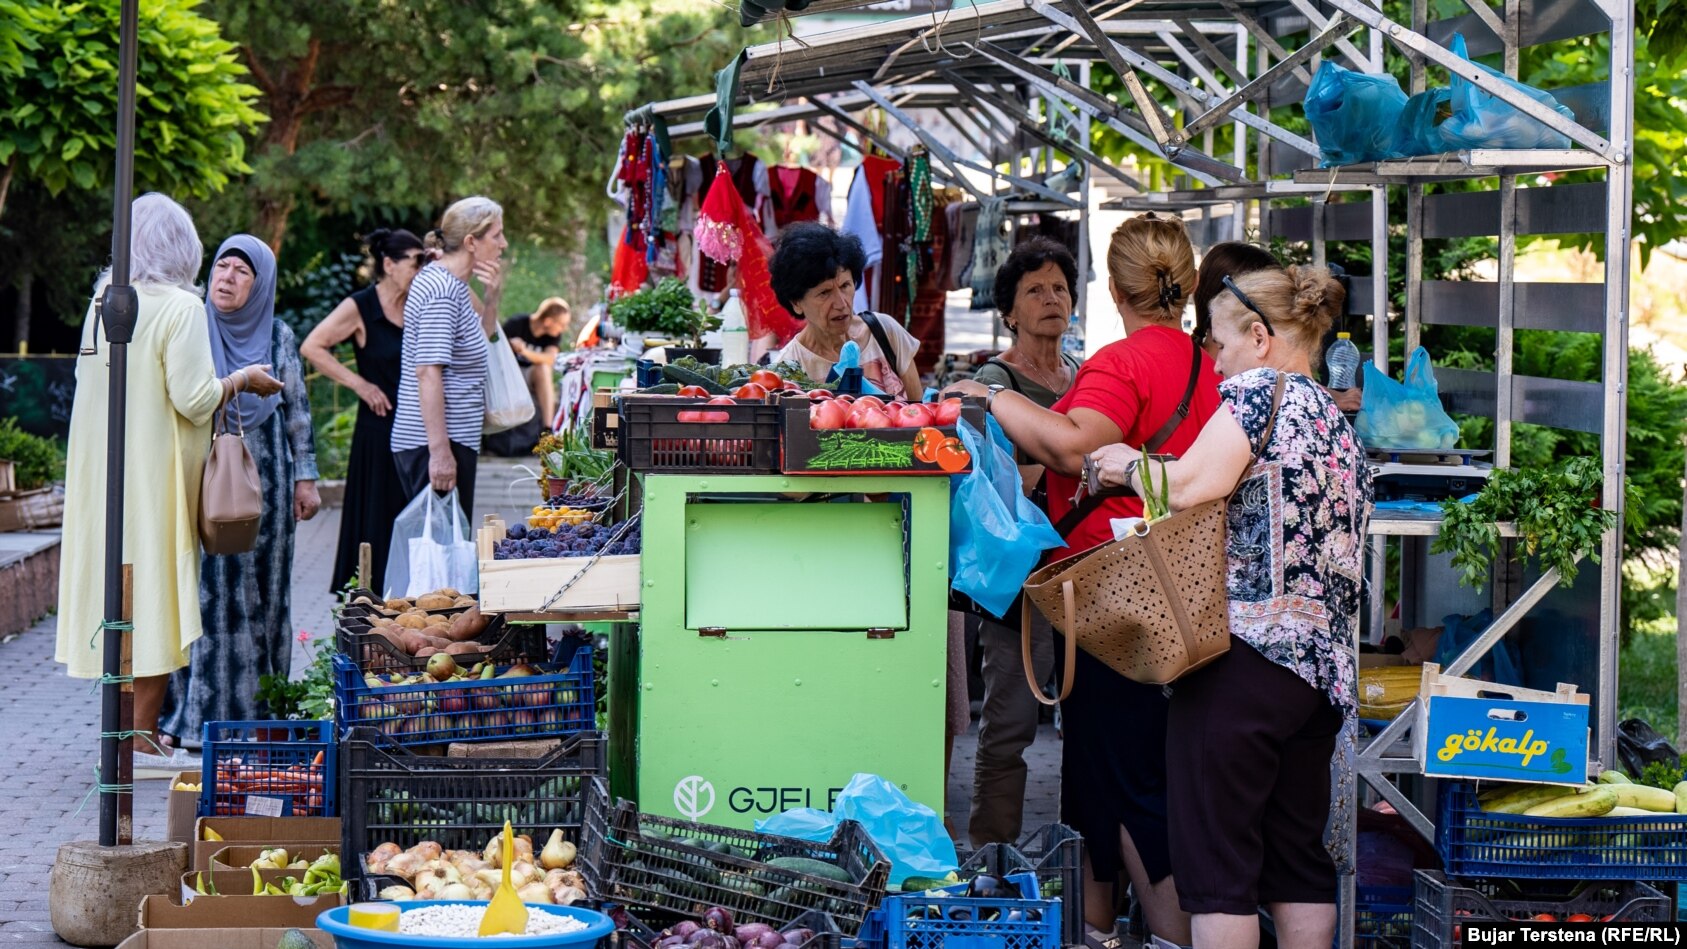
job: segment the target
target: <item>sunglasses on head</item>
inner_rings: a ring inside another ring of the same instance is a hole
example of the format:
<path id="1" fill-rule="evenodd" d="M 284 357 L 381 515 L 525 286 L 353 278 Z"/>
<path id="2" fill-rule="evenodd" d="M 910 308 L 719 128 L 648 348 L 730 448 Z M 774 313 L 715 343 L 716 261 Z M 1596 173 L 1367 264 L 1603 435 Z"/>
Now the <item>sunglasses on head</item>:
<path id="1" fill-rule="evenodd" d="M 1258 316 L 1270 336 L 1275 336 L 1275 332 L 1271 322 L 1261 309 L 1248 298 L 1237 286 L 1231 277 L 1227 275 L 1222 280 L 1223 286 L 1247 309 Z"/>

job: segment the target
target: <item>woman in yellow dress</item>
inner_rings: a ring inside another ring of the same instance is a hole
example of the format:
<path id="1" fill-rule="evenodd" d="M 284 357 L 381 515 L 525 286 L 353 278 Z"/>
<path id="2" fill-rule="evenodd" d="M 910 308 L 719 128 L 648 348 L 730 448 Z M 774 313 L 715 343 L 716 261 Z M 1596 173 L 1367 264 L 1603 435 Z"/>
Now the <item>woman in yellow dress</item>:
<path id="1" fill-rule="evenodd" d="M 164 195 L 151 192 L 133 201 L 131 281 L 139 299 L 138 321 L 128 354 L 123 562 L 133 566 L 132 670 L 135 677 L 134 729 L 154 733 L 169 674 L 189 664 L 189 646 L 202 635 L 199 601 L 200 543 L 197 528 L 199 490 L 215 410 L 241 391 L 267 396 L 282 390 L 265 365 L 253 365 L 217 377 L 206 329 L 202 289 L 194 285 L 204 252 L 187 210 Z M 103 670 L 103 620 L 108 380 L 108 345 L 97 330 L 92 305 L 84 326 L 69 436 L 55 659 L 75 678 L 98 678 Z M 95 285 L 96 301 L 109 281 L 109 271 Z"/>

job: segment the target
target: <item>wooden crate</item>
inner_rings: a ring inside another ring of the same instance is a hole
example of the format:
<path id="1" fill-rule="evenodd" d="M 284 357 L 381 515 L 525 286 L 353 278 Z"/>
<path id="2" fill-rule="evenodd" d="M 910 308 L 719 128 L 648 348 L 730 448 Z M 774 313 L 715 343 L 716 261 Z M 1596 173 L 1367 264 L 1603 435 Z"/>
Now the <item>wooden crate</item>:
<path id="1" fill-rule="evenodd" d="M 590 611 L 621 612 L 637 611 L 639 603 L 640 555 L 603 556 L 594 561 L 588 557 L 570 557 L 524 560 L 493 560 L 494 545 L 506 536 L 506 522 L 491 516 L 476 535 L 479 553 L 480 605 L 483 613 L 527 613 L 540 611 L 581 613 Z M 572 580 L 567 592 L 546 607 L 547 600 Z"/>

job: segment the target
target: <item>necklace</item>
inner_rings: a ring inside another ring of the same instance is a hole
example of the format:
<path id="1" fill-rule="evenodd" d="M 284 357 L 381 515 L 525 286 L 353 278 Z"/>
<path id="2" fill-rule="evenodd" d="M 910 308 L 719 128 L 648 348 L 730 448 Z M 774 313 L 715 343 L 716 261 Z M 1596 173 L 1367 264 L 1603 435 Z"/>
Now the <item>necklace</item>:
<path id="1" fill-rule="evenodd" d="M 1016 360 L 1027 374 L 1051 391 L 1058 394 L 1064 391 L 1068 383 L 1066 376 L 1066 367 L 1063 360 L 1053 369 L 1045 369 L 1037 365 L 1026 353 L 1015 351 Z"/>

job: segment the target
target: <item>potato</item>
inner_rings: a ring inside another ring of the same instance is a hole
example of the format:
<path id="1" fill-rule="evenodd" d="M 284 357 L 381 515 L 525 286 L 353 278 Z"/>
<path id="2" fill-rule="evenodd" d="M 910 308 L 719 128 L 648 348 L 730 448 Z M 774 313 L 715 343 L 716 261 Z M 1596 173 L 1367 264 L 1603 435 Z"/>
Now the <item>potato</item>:
<path id="1" fill-rule="evenodd" d="M 445 587 L 435 591 L 437 594 L 451 598 L 455 598 L 463 594 L 454 588 Z"/>
<path id="2" fill-rule="evenodd" d="M 395 649 L 408 654 L 402 636 L 384 627 L 378 627 L 371 630 L 380 636 Z"/>
<path id="3" fill-rule="evenodd" d="M 478 607 L 471 607 L 455 617 L 447 633 L 447 637 L 457 642 L 463 642 L 474 638 L 484 631 L 489 623 L 488 619 L 479 611 Z"/>
<path id="4" fill-rule="evenodd" d="M 425 614 L 407 613 L 400 616 L 397 621 L 398 625 L 409 629 L 418 630 L 425 628 L 427 626 Z"/>
<path id="5" fill-rule="evenodd" d="M 406 652 L 413 656 L 417 655 L 421 649 L 432 645 L 431 638 L 412 630 L 406 630 L 401 637 Z"/>
<path id="6" fill-rule="evenodd" d="M 417 598 L 416 603 L 417 607 L 424 610 L 433 610 L 448 609 L 452 607 L 455 598 L 436 593 L 430 593 Z"/>
<path id="7" fill-rule="evenodd" d="M 407 599 L 399 598 L 386 600 L 384 604 L 384 608 L 389 611 L 396 612 L 401 612 L 410 608 L 413 604 Z"/>
<path id="8" fill-rule="evenodd" d="M 415 654 L 415 658 L 427 658 L 442 651 L 437 647 L 431 646 L 426 646 L 417 650 Z"/>
<path id="9" fill-rule="evenodd" d="M 484 655 L 485 651 L 477 643 L 457 641 L 452 643 L 443 651 L 454 656 L 469 655 L 478 658 Z"/>
<path id="10" fill-rule="evenodd" d="M 375 601 L 368 595 L 358 595 L 352 602 L 353 605 L 375 605 Z"/>
<path id="11" fill-rule="evenodd" d="M 471 607 L 476 606 L 478 602 L 474 596 L 470 595 L 458 595 L 452 604 L 456 607 Z"/>
<path id="12" fill-rule="evenodd" d="M 450 624 L 452 617 L 443 613 L 434 613 L 427 616 L 426 623 L 430 626 L 444 626 Z"/>

